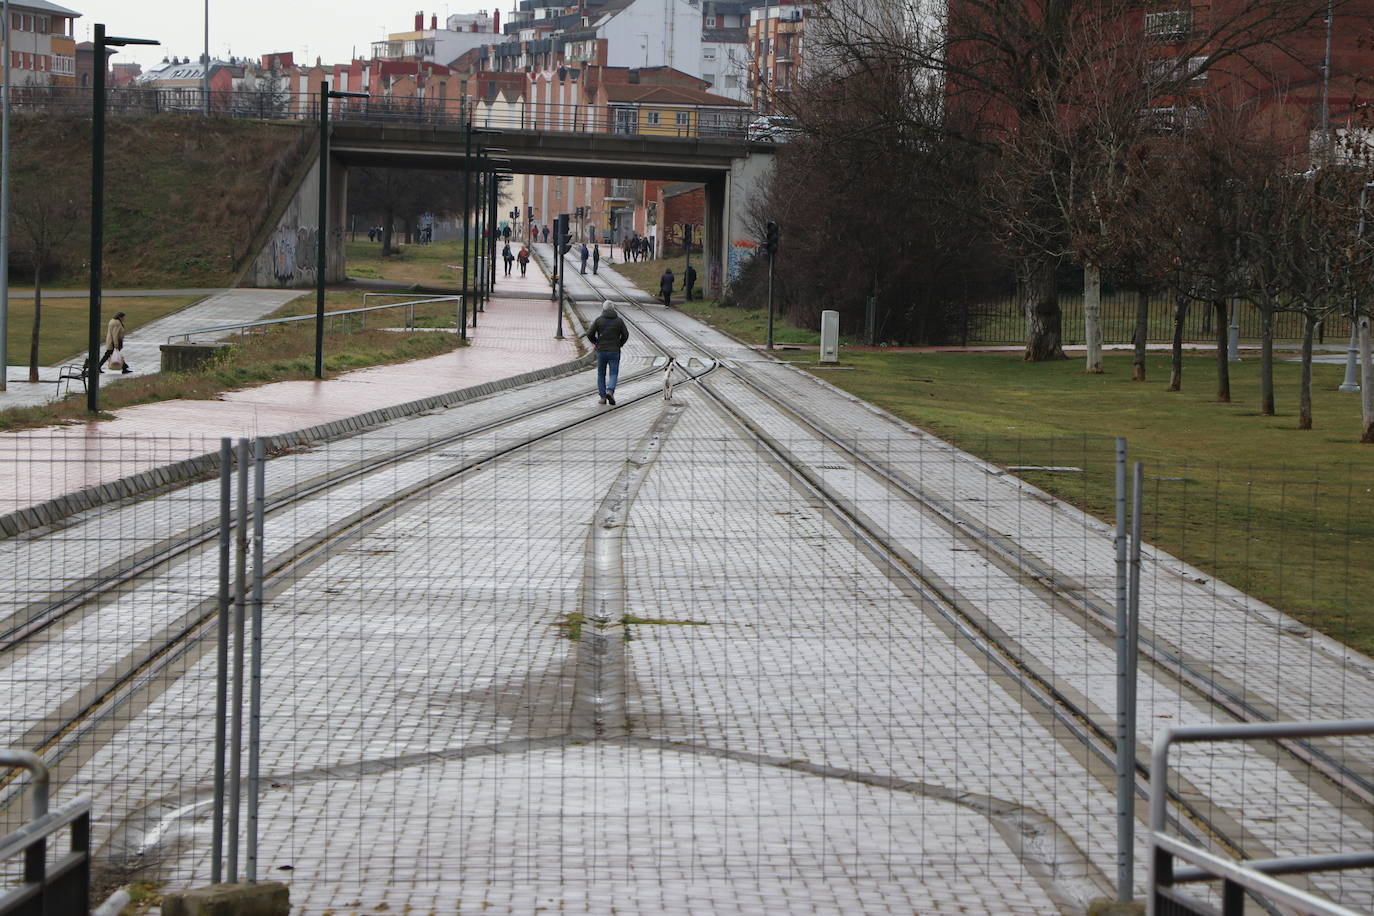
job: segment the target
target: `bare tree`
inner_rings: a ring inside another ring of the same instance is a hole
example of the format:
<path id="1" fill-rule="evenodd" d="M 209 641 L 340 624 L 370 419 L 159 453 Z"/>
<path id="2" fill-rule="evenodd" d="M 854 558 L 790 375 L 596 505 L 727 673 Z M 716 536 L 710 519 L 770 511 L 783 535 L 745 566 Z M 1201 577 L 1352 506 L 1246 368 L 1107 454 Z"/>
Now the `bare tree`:
<path id="1" fill-rule="evenodd" d="M 832 68 L 862 72 L 864 60 L 883 59 L 909 73 L 922 74 L 945 90 L 947 134 L 987 152 L 999 164 L 988 190 L 1005 226 L 999 236 L 1017 264 L 1018 296 L 1027 323 L 1026 360 L 1062 358 L 1055 272 L 1074 235 L 1064 202 L 1077 202 L 1077 160 L 1064 141 L 1078 133 L 1081 113 L 1106 95 L 1138 100 L 1180 94 L 1188 83 L 1259 55 L 1316 26 L 1326 10 L 1303 0 L 1264 0 L 1213 8 L 1170 39 L 1165 53 L 1141 47 L 1152 39 L 1140 29 L 1139 5 L 1129 0 L 1034 0 L 1028 3 L 1006 3 L 999 0 L 954 0 L 941 22 L 922 0 L 834 0 L 821 6 L 823 57 Z M 1153 55 L 1165 62 L 1142 86 L 1142 73 L 1128 75 L 1121 62 Z"/>
<path id="2" fill-rule="evenodd" d="M 41 334 L 43 285 L 46 267 L 54 266 L 54 261 L 63 244 L 81 221 L 82 209 L 73 198 L 61 193 L 62 183 L 49 162 L 39 162 L 31 165 L 15 177 L 12 194 L 12 226 L 17 229 L 17 239 L 32 268 L 34 283 L 34 311 L 30 342 L 28 382 L 39 382 L 39 354 Z"/>

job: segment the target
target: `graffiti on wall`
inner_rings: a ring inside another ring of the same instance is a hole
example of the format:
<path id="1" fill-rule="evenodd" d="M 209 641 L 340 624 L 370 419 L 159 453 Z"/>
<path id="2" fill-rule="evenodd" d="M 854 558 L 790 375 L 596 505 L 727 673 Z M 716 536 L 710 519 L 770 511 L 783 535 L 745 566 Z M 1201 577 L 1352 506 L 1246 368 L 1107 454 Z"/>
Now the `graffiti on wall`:
<path id="1" fill-rule="evenodd" d="M 758 243 L 751 239 L 736 239 L 731 242 L 729 250 L 729 261 L 727 271 L 728 282 L 732 283 L 737 280 L 744 264 L 756 254 Z"/>
<path id="2" fill-rule="evenodd" d="M 315 278 L 316 260 L 317 230 L 312 227 L 291 227 L 281 226 L 273 234 L 271 245 L 272 273 L 276 280 L 286 286 L 313 282 Z"/>

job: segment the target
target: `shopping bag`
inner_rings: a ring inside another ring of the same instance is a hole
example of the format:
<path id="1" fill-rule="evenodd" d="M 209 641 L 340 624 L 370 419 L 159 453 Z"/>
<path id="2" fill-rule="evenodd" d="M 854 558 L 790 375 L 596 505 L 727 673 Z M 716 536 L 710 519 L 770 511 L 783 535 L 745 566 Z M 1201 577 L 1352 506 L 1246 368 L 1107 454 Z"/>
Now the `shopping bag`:
<path id="1" fill-rule="evenodd" d="M 122 355 L 122 350 L 115 348 L 108 362 L 108 366 L 112 369 L 123 369 L 125 365 Z"/>

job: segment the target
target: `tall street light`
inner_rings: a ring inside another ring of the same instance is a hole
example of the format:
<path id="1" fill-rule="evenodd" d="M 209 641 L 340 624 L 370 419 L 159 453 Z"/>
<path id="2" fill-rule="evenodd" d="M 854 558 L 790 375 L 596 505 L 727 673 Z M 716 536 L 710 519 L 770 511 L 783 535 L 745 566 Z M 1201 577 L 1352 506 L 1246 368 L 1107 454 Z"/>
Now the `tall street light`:
<path id="1" fill-rule="evenodd" d="M 463 206 L 463 320 L 460 324 L 460 332 L 462 339 L 467 340 L 467 312 L 473 293 L 471 258 L 472 248 L 471 239 L 472 168 L 471 170 L 472 135 L 493 135 L 500 134 L 501 130 L 485 127 L 475 127 L 471 122 L 470 112 L 465 127 Z M 473 311 L 474 323 L 476 310 L 474 306 Z"/>
<path id="2" fill-rule="evenodd" d="M 485 311 L 484 304 L 488 300 L 493 278 L 494 262 L 491 249 L 492 223 L 487 205 L 488 194 L 491 186 L 491 173 L 496 164 L 510 162 L 505 159 L 494 157 L 490 154 L 503 154 L 508 151 L 504 148 L 483 146 L 479 156 L 474 204 L 478 208 L 477 220 L 481 228 L 478 234 L 481 244 L 479 249 L 485 262 L 485 269 L 479 273 L 479 288 L 475 306 L 476 311 Z M 474 315 L 474 327 L 476 322 Z"/>
<path id="3" fill-rule="evenodd" d="M 484 248 L 486 252 L 488 269 L 485 276 L 482 302 L 490 301 L 495 279 L 496 250 L 496 211 L 489 203 L 494 192 L 496 174 L 502 171 L 509 171 L 510 160 L 489 155 L 493 153 L 506 153 L 507 149 L 489 147 L 484 150 L 488 154 L 483 176 L 484 192 L 476 198 L 483 211 L 482 217 L 485 225 Z M 479 304 L 480 309 L 485 312 L 484 305 Z"/>
<path id="4" fill-rule="evenodd" d="M 102 276 L 104 167 L 104 136 L 106 48 L 133 45 L 159 45 L 157 40 L 106 36 L 104 23 L 94 25 L 94 50 L 92 148 L 92 190 L 90 248 L 90 284 L 88 332 L 87 409 L 94 414 L 99 408 L 99 368 Z M 7 57 L 10 52 L 8 44 L 5 51 Z"/>
<path id="5" fill-rule="evenodd" d="M 323 380 L 323 348 L 325 293 L 327 261 L 328 222 L 328 200 L 329 130 L 328 113 L 330 100 L 337 98 L 368 98 L 367 93 L 330 90 L 328 80 L 322 80 L 320 88 L 320 125 L 318 170 L 319 174 L 318 206 L 316 301 L 315 354 L 314 378 Z"/>

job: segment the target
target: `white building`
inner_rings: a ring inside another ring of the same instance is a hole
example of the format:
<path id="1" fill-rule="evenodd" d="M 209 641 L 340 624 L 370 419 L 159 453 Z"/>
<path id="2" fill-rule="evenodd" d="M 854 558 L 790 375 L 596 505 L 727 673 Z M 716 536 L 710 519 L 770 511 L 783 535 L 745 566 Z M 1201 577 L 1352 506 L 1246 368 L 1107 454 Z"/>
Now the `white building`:
<path id="1" fill-rule="evenodd" d="M 607 66 L 632 68 L 665 66 L 700 77 L 702 64 L 702 20 L 700 6 L 687 0 L 613 0 L 599 10 L 599 15 L 589 16 L 596 38 L 607 40 Z"/>

